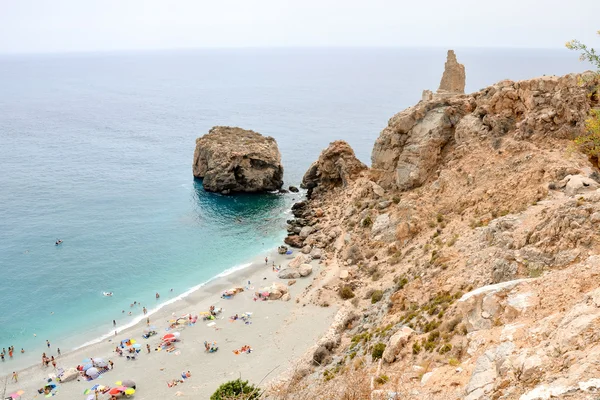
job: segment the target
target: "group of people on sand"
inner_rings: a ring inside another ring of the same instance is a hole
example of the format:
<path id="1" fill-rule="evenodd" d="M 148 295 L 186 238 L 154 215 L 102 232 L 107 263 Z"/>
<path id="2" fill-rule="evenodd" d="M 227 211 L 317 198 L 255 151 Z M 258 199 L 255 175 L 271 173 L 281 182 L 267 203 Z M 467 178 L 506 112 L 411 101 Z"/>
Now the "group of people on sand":
<path id="1" fill-rule="evenodd" d="M 45 352 L 42 355 L 42 366 L 44 367 L 48 367 L 49 363 L 52 363 L 54 369 L 56 369 L 56 361 L 54 356 L 52 356 L 48 357 Z"/>

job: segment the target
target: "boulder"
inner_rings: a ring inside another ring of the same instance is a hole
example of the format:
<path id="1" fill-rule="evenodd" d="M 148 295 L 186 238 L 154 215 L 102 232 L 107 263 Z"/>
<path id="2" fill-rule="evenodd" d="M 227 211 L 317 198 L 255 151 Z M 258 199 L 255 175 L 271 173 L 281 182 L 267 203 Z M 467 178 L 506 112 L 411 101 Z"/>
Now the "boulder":
<path id="1" fill-rule="evenodd" d="M 297 281 L 294 279 L 290 280 L 289 280 L 287 284 L 289 285 L 287 286 L 291 286 L 294 285 Z"/>
<path id="2" fill-rule="evenodd" d="M 465 69 L 464 65 L 458 63 L 456 56 L 453 50 L 448 50 L 447 55 L 447 59 L 439 88 L 437 93 L 457 93 L 464 94 L 466 78 Z"/>
<path id="3" fill-rule="evenodd" d="M 389 228 L 390 224 L 390 219 L 389 214 L 385 213 L 385 214 L 378 215 L 373 224 L 371 232 L 371 236 L 373 237 L 379 234 L 388 228 Z"/>
<path id="4" fill-rule="evenodd" d="M 486 395 L 494 388 L 494 381 L 497 376 L 495 361 L 494 351 L 490 349 L 478 358 L 475 364 L 475 366 L 470 379 L 465 389 L 466 393 L 465 399 L 472 400 L 477 400 L 487 398 Z"/>
<path id="5" fill-rule="evenodd" d="M 319 248 L 313 248 L 310 253 L 311 257 L 314 259 L 321 259 L 322 257 L 322 250 Z"/>
<path id="6" fill-rule="evenodd" d="M 295 235 L 291 235 L 287 236 L 284 240 L 284 243 L 292 247 L 299 248 L 303 247 L 303 239 L 298 235 L 293 234 Z"/>
<path id="7" fill-rule="evenodd" d="M 302 254 L 298 254 L 293 260 L 288 263 L 288 268 L 298 268 L 301 266 L 300 265 L 309 263 L 313 259 L 309 256 L 311 255 Z"/>
<path id="8" fill-rule="evenodd" d="M 382 357 L 384 361 L 388 363 L 392 363 L 395 361 L 396 357 L 400 351 L 406 344 L 414 332 L 411 328 L 407 327 L 403 327 L 391 336 L 385 349 Z"/>
<path id="9" fill-rule="evenodd" d="M 314 228 L 311 226 L 304 226 L 301 230 L 299 235 L 301 239 L 305 239 L 313 232 Z"/>
<path id="10" fill-rule="evenodd" d="M 559 184 L 560 187 L 564 187 L 565 193 L 570 196 L 598 189 L 600 185 L 594 180 L 581 175 L 567 175 Z"/>
<path id="11" fill-rule="evenodd" d="M 282 301 L 288 301 L 292 298 L 291 297 L 289 293 L 285 293 L 281 298 Z"/>
<path id="12" fill-rule="evenodd" d="M 304 254 L 309 254 L 311 252 L 312 248 L 310 245 L 304 245 L 306 246 L 302 247 L 301 252 Z"/>
<path id="13" fill-rule="evenodd" d="M 305 277 L 311 274 L 313 269 L 311 265 L 309 264 L 301 264 L 298 270 L 299 270 L 299 272 L 300 276 Z"/>
<path id="14" fill-rule="evenodd" d="M 294 268 L 287 268 L 280 270 L 278 274 L 278 278 L 283 279 L 295 279 L 300 278 L 301 275 L 298 269 Z"/>
<path id="15" fill-rule="evenodd" d="M 300 192 L 299 191 L 299 189 L 297 187 L 293 186 L 289 186 L 288 188 L 289 192 L 296 193 Z"/>
<path id="16" fill-rule="evenodd" d="M 349 276 L 349 271 L 347 270 L 341 270 L 339 275 L 340 279 L 344 280 L 348 278 Z"/>
<path id="17" fill-rule="evenodd" d="M 357 159 L 351 147 L 345 141 L 334 141 L 321 153 L 318 160 L 312 164 L 304 175 L 301 186 L 307 189 L 309 198 L 315 188 L 319 187 L 320 189 L 327 190 L 337 186 L 341 186 L 346 187 L 349 182 L 357 177 L 359 173 L 368 168 L 364 164 Z"/>
<path id="18" fill-rule="evenodd" d="M 193 162 L 193 173 L 195 177 L 201 179 L 205 190 L 213 192 L 229 193 L 236 192 L 261 192 L 279 190 L 283 184 L 283 168 L 281 162 L 281 156 L 275 139 L 271 137 L 266 137 L 256 132 L 235 127 L 217 126 L 211 129 L 209 133 L 197 139 Z"/>

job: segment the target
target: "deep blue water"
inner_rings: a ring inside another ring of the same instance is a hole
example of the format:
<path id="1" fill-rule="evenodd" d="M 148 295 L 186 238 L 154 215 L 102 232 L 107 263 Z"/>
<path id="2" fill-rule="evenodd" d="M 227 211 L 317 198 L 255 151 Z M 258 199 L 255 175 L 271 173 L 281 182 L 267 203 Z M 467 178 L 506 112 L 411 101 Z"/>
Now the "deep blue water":
<path id="1" fill-rule="evenodd" d="M 248 49 L 121 53 L 0 56 L 0 347 L 25 348 L 30 359 L 19 354 L 0 366 L 0 375 L 38 359 L 47 339 L 65 351 L 112 330 L 113 318 L 122 326 L 134 318 L 120 312 L 135 300 L 154 308 L 157 290 L 165 301 L 233 266 L 242 264 L 276 246 L 284 236 L 285 212 L 297 194 L 227 197 L 206 193 L 192 177 L 191 164 L 195 139 L 215 125 L 231 125 L 251 129 L 276 138 L 283 156 L 286 184 L 298 184 L 304 172 L 331 140 L 347 139 L 361 159 L 368 164 L 372 144 L 390 116 L 418 101 L 423 89 L 437 89 L 446 55 L 444 49 L 285 49 L 271 50 Z M 467 91 L 474 91 L 504 78 L 519 79 L 584 70 L 576 55 L 564 50 L 457 49 L 457 56 L 467 69 Z M 102 290 L 116 293 L 111 299 L 101 295 Z M 53 246 L 57 237 L 65 240 L 62 246 Z"/>

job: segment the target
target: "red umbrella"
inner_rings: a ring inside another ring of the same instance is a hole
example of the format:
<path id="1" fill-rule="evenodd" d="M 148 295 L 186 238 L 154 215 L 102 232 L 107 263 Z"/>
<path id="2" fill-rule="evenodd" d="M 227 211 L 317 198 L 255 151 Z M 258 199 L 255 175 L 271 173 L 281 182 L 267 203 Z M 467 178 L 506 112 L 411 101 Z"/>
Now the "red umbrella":
<path id="1" fill-rule="evenodd" d="M 121 390 L 118 388 L 112 388 L 109 392 L 110 395 L 115 395 L 121 393 Z"/>
<path id="2" fill-rule="evenodd" d="M 165 340 L 175 339 L 175 335 L 171 333 L 164 335 L 163 338 Z"/>

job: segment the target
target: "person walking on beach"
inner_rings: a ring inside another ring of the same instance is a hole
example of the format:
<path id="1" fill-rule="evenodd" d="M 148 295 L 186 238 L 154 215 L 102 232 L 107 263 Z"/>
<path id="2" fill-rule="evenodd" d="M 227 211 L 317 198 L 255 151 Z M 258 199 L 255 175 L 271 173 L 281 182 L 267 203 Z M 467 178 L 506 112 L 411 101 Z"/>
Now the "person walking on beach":
<path id="1" fill-rule="evenodd" d="M 151 350 L 149 344 L 146 345 L 147 351 L 147 353 L 150 354 Z"/>
<path id="2" fill-rule="evenodd" d="M 147 313 L 147 311 L 146 307 L 143 307 L 143 314 L 146 315 Z"/>
<path id="3" fill-rule="evenodd" d="M 113 320 L 113 327 L 116 327 L 116 320 Z"/>
<path id="4" fill-rule="evenodd" d="M 113 364 L 112 360 L 109 360 L 108 362 L 110 366 L 111 371 L 112 370 L 114 366 L 114 362 Z"/>
<path id="5" fill-rule="evenodd" d="M 12 358 L 13 356 L 13 350 L 12 345 L 9 349 L 9 358 Z"/>
<path id="6" fill-rule="evenodd" d="M 265 257 L 265 265 L 268 265 L 268 257 Z"/>
<path id="7" fill-rule="evenodd" d="M 147 317 L 146 322 L 147 322 L 147 326 L 149 326 L 150 325 L 150 321 L 149 317 Z"/>
<path id="8" fill-rule="evenodd" d="M 13 371 L 12 376 L 12 380 L 14 380 L 14 382 L 18 382 L 18 376 L 17 372 Z"/>
<path id="9" fill-rule="evenodd" d="M 61 354 L 60 348 L 57 348 L 57 353 L 59 357 Z"/>
<path id="10" fill-rule="evenodd" d="M 0 359 L 1 361 L 5 361 L 5 357 L 4 353 L 0 353 Z"/>
<path id="11" fill-rule="evenodd" d="M 50 344 L 49 340 L 46 340 L 47 347 L 50 348 Z"/>

